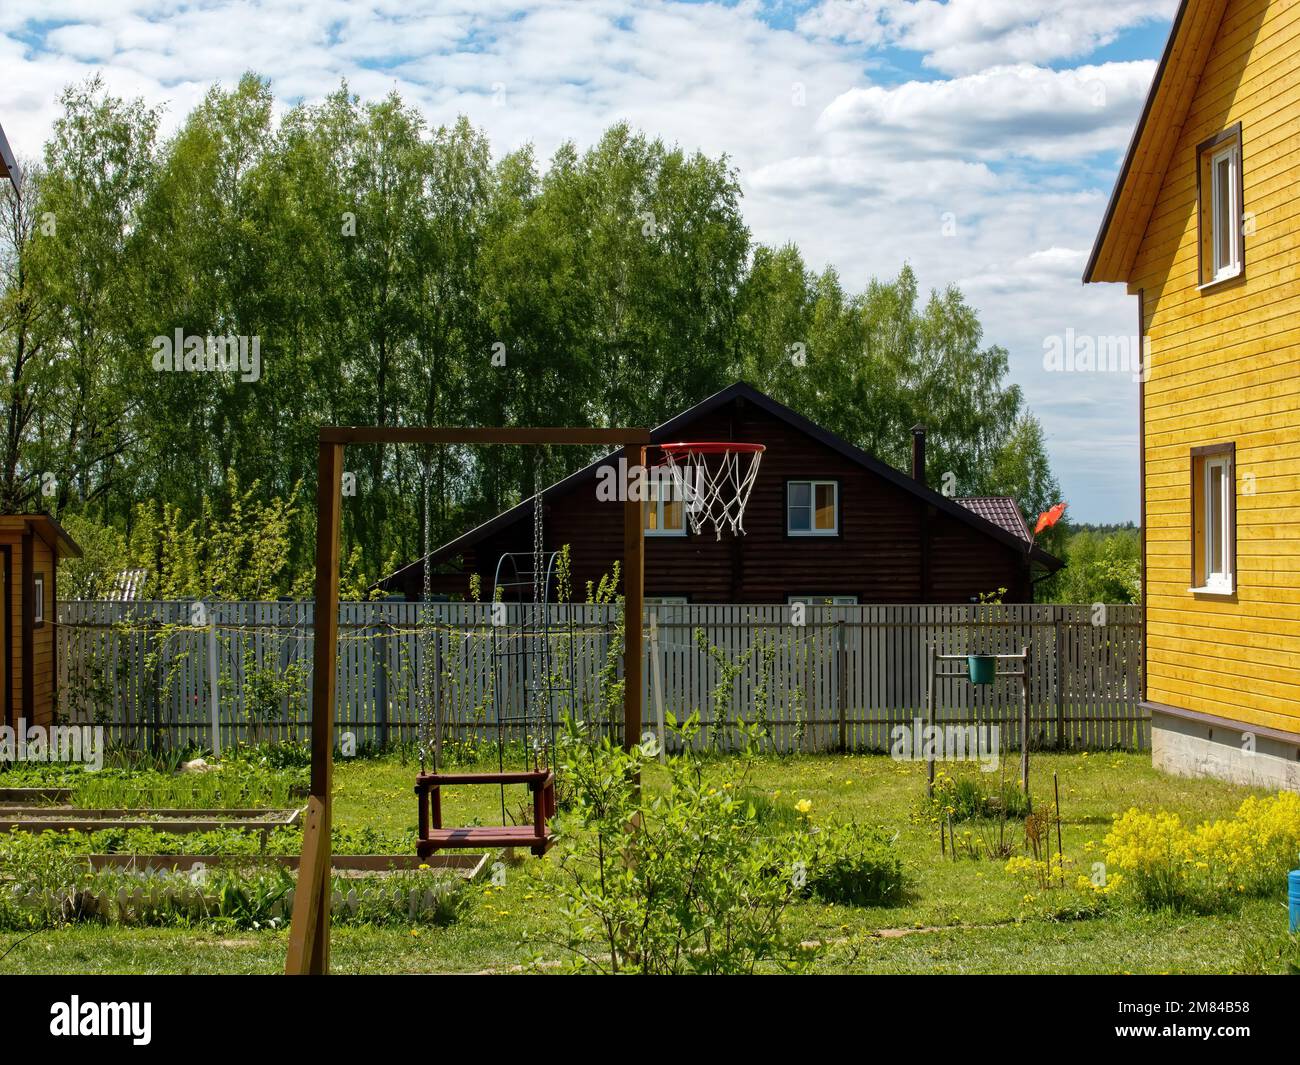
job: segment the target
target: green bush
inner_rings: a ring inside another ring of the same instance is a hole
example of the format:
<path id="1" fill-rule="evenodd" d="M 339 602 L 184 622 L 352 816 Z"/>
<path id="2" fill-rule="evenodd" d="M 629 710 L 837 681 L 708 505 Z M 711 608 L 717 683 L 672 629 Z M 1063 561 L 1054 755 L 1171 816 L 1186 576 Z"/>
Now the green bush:
<path id="1" fill-rule="evenodd" d="M 927 802 L 929 813 L 942 819 L 949 817 L 955 822 L 997 818 L 1024 819 L 1030 812 L 1029 799 L 1014 781 L 1003 778 L 989 778 L 985 775 L 966 775 L 955 778 L 942 769 L 936 773 L 933 796 Z"/>
<path id="2" fill-rule="evenodd" d="M 637 747 L 626 753 L 605 739 L 594 741 L 582 727 L 567 721 L 560 745 L 561 767 L 573 787 L 573 806 L 557 818 L 557 828 L 569 838 L 554 888 L 568 929 L 563 945 L 573 952 L 577 969 L 600 972 L 662 974 L 698 973 L 721 974 L 751 973 L 761 963 L 788 970 L 802 968 L 811 955 L 785 927 L 785 911 L 802 892 L 813 846 L 806 825 L 790 835 L 770 836 L 759 830 L 758 810 L 746 797 L 746 779 L 753 752 L 746 726 L 735 726 L 747 746 L 736 762 L 710 762 L 691 752 L 699 721 L 695 716 L 681 726 L 671 723 L 685 753 L 666 759 L 667 787 L 637 786 L 650 754 Z"/>
<path id="3" fill-rule="evenodd" d="M 894 838 L 878 828 L 849 822 L 832 824 L 813 833 L 813 858 L 808 871 L 807 886 L 809 893 L 826 902 L 862 906 L 885 906 L 901 902 L 905 889 L 904 865 L 893 847 Z"/>

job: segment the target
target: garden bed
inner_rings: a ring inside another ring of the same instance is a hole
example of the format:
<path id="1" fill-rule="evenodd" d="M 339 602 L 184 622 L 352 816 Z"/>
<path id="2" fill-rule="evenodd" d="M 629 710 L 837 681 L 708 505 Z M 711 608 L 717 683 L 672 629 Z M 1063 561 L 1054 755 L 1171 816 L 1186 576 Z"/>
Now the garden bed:
<path id="1" fill-rule="evenodd" d="M 68 787 L 17 787 L 13 788 L 0 788 L 0 803 L 7 807 L 11 805 L 55 804 L 69 804 L 73 796 L 73 789 Z"/>
<path id="2" fill-rule="evenodd" d="M 468 881 L 479 879 L 494 852 L 462 852 L 429 856 L 373 854 L 350 855 L 336 854 L 332 856 L 332 869 L 335 876 L 358 877 L 427 870 L 434 872 L 448 872 Z M 260 856 L 236 855 L 182 854 L 176 855 L 107 853 L 86 855 L 91 870 L 122 869 L 147 873 L 184 870 L 200 865 L 210 868 L 235 867 L 271 862 L 296 871 L 300 859 L 298 855 Z"/>
<path id="3" fill-rule="evenodd" d="M 297 826 L 301 821 L 303 808 L 285 810 L 212 808 L 208 809 L 171 808 L 154 810 L 118 809 L 82 809 L 69 806 L 12 806 L 0 806 L 0 832 L 27 832 L 62 831 L 93 832 L 105 829 L 150 829 L 161 832 L 190 833 L 231 830 L 261 833 L 264 845 L 273 830 Z"/>

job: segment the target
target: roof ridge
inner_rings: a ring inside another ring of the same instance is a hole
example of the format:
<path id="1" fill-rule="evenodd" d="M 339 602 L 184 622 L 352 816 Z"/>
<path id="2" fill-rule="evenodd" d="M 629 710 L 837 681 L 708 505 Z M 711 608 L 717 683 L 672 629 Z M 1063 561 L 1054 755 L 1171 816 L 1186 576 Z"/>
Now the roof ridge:
<path id="1" fill-rule="evenodd" d="M 651 446 L 671 438 L 679 429 L 733 399 L 744 398 L 774 417 L 932 506 L 992 537 L 1020 550 L 1030 537 L 1017 533 L 915 480 L 911 475 L 888 464 L 744 381 L 739 379 L 650 429 Z M 383 579 L 387 580 L 425 559 L 441 560 L 522 516 L 532 497 L 528 498 L 414 560 Z M 618 458 L 619 450 L 600 457 L 581 469 L 542 489 L 543 499 L 560 489 L 593 474 L 602 465 Z M 1036 546 L 1033 551 L 1037 560 L 1049 565 L 1060 561 Z M 1008 499 L 1019 508 L 1012 497 L 988 497 Z"/>

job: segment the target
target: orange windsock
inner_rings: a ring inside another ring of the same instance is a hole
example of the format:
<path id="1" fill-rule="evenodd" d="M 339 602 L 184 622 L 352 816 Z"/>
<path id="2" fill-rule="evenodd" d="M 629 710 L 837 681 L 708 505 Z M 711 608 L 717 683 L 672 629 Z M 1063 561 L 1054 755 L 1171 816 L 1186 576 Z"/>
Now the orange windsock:
<path id="1" fill-rule="evenodd" d="M 1045 529 L 1054 526 L 1060 520 L 1064 513 L 1067 505 L 1065 502 L 1060 502 L 1040 514 L 1034 531 L 1036 535 Z"/>

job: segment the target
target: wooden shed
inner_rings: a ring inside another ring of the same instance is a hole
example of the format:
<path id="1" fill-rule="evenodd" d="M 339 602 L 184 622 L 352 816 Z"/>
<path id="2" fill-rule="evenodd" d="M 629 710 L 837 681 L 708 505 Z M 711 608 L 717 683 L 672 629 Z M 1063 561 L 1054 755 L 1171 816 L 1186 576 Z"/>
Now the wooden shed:
<path id="1" fill-rule="evenodd" d="M 53 724 L 56 694 L 57 652 L 54 612 L 57 592 L 56 577 L 58 559 L 82 555 L 79 547 L 55 520 L 43 514 L 0 515 L 0 582 L 3 586 L 3 655 L 0 665 L 4 678 L 4 724 L 15 727 L 21 719 L 28 726 Z"/>

